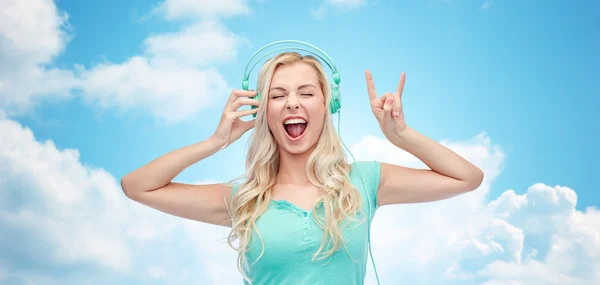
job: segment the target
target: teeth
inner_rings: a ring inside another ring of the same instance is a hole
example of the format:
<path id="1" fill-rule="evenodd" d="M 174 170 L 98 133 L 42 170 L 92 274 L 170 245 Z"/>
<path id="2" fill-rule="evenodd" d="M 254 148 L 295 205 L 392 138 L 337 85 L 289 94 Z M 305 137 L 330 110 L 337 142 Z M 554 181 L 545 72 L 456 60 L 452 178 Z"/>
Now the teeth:
<path id="1" fill-rule="evenodd" d="M 302 119 L 291 119 L 287 120 L 283 123 L 287 125 L 288 124 L 293 124 L 306 123 L 306 121 Z"/>

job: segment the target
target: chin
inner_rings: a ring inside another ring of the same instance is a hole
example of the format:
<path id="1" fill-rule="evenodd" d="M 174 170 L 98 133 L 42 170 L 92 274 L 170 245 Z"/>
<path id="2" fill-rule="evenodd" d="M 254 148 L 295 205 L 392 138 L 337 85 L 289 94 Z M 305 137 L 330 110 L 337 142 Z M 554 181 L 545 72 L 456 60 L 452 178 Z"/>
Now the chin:
<path id="1" fill-rule="evenodd" d="M 301 145 L 289 145 L 283 144 L 280 149 L 290 154 L 295 155 L 300 155 L 305 154 L 310 151 L 314 149 L 315 144 L 309 145 L 311 144 Z"/>

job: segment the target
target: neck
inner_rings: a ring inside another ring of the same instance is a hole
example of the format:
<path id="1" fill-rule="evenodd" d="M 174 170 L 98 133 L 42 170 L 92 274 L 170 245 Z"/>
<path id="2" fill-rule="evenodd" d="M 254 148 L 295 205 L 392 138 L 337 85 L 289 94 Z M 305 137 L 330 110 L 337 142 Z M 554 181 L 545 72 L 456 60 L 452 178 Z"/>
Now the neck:
<path id="1" fill-rule="evenodd" d="M 312 148 L 304 153 L 300 154 L 291 154 L 283 150 L 280 150 L 280 159 L 279 168 L 277 176 L 277 184 L 290 184 L 298 186 L 312 185 L 311 184 L 306 173 L 305 168 L 308 158 L 314 149 Z"/>

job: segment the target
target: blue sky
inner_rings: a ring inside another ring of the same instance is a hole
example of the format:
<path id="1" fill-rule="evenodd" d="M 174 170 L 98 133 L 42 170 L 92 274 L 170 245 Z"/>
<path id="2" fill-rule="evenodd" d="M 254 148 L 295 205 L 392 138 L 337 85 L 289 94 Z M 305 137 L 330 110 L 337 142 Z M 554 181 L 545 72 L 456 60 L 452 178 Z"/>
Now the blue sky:
<path id="1" fill-rule="evenodd" d="M 219 238 L 225 230 L 168 217 L 127 201 L 119 191 L 118 180 L 128 172 L 169 151 L 204 139 L 214 132 L 230 89 L 239 88 L 247 59 L 262 45 L 282 39 L 304 40 L 322 48 L 331 55 L 342 75 L 343 104 L 341 126 L 342 138 L 359 159 L 377 159 L 421 168 L 417 160 L 387 144 L 369 108 L 363 70 L 371 69 L 378 92 L 393 91 L 403 70 L 407 75 L 403 101 L 408 124 L 420 132 L 451 147 L 486 171 L 486 180 L 478 191 L 460 198 L 423 205 L 394 206 L 382 211 L 374 226 L 373 250 L 382 282 L 397 278 L 434 284 L 587 284 L 600 269 L 599 213 L 600 195 L 592 175 L 600 170 L 594 140 L 599 129 L 593 117 L 599 104 L 600 87 L 594 77 L 600 70 L 600 39 L 593 30 L 600 25 L 597 2 L 448 0 L 410 1 L 254 1 L 228 0 L 216 5 L 203 1 L 109 1 L 35 0 L 24 4 L 8 0 L 0 5 L 6 16 L 0 23 L 0 60 L 5 62 L 0 71 L 0 110 L 3 115 L 0 190 L 0 231 L 25 235 L 30 248 L 64 252 L 66 237 L 42 239 L 35 227 L 22 226 L 25 220 L 51 225 L 69 236 L 81 231 L 77 225 L 90 224 L 90 238 L 109 226 L 108 237 L 93 239 L 99 247 L 122 248 L 117 258 L 97 253 L 65 255 L 59 253 L 32 263 L 39 257 L 34 250 L 8 250 L 5 256 L 0 255 L 0 278 L 24 284 L 26 279 L 64 284 L 76 281 L 81 268 L 125 282 L 133 280 L 166 284 L 176 276 L 213 282 L 218 268 L 234 269 L 234 255 L 211 252 L 211 240 L 189 253 L 185 245 L 193 246 L 202 231 Z M 176 180 L 194 183 L 229 180 L 243 172 L 245 136 L 235 144 L 186 170 Z M 92 220 L 73 218 L 70 226 L 55 226 L 71 215 L 48 214 L 58 204 Z M 455 242 L 429 252 L 430 260 L 417 250 L 449 240 Z M 111 216 L 111 210 L 127 213 L 127 220 Z M 94 210 L 79 209 L 73 201 L 84 202 Z M 395 222 L 396 217 L 414 216 L 414 221 Z M 406 266 L 422 257 L 421 267 Z M 30 220 L 22 212 L 28 209 L 35 213 Z M 74 243 L 73 253 L 87 246 Z M 157 219 L 142 222 L 138 220 L 149 215 Z M 546 225 L 539 228 L 531 225 L 535 221 Z M 170 221 L 168 228 L 157 221 Z"/>

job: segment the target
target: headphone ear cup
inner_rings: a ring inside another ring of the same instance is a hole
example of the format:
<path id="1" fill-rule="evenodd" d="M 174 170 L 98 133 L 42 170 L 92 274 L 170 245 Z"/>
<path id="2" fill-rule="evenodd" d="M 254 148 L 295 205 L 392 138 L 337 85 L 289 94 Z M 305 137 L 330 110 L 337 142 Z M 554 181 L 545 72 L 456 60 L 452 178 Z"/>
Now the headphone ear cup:
<path id="1" fill-rule="evenodd" d="M 257 95 L 254 97 L 252 97 L 252 99 L 257 100 L 259 103 L 260 101 L 260 97 L 261 99 L 260 95 L 261 96 L 259 91 L 257 91 Z M 251 109 L 255 109 L 258 107 L 253 105 L 252 104 Z M 255 114 L 252 114 L 253 118 L 256 118 L 257 113 L 253 113 Z"/>
<path id="2" fill-rule="evenodd" d="M 339 89 L 339 86 L 335 85 L 332 85 L 332 90 L 331 88 L 332 94 L 330 104 L 330 110 L 331 114 L 334 114 L 338 112 L 341 108 L 341 97 Z"/>

